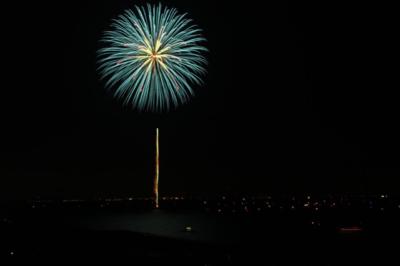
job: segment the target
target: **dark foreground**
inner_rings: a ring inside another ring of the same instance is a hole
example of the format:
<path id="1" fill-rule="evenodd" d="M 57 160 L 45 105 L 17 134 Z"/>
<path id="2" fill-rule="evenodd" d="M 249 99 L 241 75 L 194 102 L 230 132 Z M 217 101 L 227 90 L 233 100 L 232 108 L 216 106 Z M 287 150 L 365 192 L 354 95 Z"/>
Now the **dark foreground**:
<path id="1" fill-rule="evenodd" d="M 304 200 L 294 205 L 271 199 L 247 199 L 245 203 L 240 199 L 224 199 L 197 202 L 179 199 L 179 202 L 165 200 L 163 209 L 157 211 L 151 210 L 145 201 L 128 200 L 100 202 L 67 202 L 54 204 L 50 201 L 15 205 L 3 204 L 0 228 L 0 264 L 9 263 L 49 263 L 53 264 L 68 263 L 105 263 L 213 265 L 218 264 L 255 263 L 267 265 L 290 265 L 399 264 L 400 208 L 396 199 L 377 199 L 367 201 L 368 208 L 361 204 L 344 202 L 338 203 L 327 202 L 315 204 L 316 200 Z"/>

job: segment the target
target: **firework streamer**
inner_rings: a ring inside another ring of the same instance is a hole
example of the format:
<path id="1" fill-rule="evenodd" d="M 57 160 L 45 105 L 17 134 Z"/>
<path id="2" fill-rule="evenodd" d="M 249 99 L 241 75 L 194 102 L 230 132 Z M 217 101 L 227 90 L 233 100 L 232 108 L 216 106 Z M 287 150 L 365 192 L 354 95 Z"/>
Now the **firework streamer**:
<path id="1" fill-rule="evenodd" d="M 156 143 L 155 168 L 154 188 L 155 206 L 155 208 L 159 208 L 159 195 L 158 191 L 159 183 L 159 130 L 157 127 L 156 132 Z"/>

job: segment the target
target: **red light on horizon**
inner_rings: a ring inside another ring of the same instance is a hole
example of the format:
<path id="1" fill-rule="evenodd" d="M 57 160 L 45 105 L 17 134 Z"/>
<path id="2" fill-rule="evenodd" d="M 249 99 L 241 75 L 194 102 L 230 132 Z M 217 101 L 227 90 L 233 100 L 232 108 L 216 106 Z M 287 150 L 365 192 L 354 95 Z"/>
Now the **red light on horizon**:
<path id="1" fill-rule="evenodd" d="M 343 227 L 339 228 L 339 231 L 342 232 L 361 232 L 363 229 L 361 227 L 355 226 L 351 226 L 353 227 Z"/>

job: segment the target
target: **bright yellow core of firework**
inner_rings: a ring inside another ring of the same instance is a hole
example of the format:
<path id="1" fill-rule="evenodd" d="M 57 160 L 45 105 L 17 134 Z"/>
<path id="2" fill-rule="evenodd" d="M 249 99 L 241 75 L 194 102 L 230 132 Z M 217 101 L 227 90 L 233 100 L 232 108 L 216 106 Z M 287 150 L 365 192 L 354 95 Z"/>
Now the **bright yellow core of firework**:
<path id="1" fill-rule="evenodd" d="M 165 69 L 167 69 L 167 66 L 164 62 L 164 60 L 172 55 L 167 52 L 170 50 L 170 47 L 166 47 L 162 48 L 161 49 L 162 45 L 160 38 L 158 38 L 152 46 L 148 39 L 145 39 L 145 46 L 140 46 L 139 50 L 143 52 L 145 54 L 140 58 L 144 60 L 144 66 L 147 66 L 147 71 L 149 71 L 153 68 L 158 64 L 160 66 Z"/>

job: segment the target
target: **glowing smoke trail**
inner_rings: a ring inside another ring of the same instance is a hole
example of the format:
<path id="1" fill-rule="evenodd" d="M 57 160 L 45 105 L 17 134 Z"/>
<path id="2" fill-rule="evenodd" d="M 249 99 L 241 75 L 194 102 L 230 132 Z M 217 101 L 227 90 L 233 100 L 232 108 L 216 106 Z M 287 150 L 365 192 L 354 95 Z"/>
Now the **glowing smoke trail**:
<path id="1" fill-rule="evenodd" d="M 155 167 L 155 171 L 154 188 L 155 204 L 155 208 L 159 208 L 159 197 L 158 193 L 159 177 L 159 130 L 157 127 L 156 132 L 156 150 Z"/>

